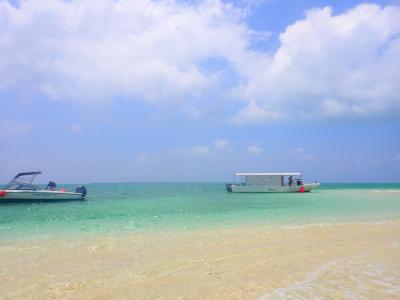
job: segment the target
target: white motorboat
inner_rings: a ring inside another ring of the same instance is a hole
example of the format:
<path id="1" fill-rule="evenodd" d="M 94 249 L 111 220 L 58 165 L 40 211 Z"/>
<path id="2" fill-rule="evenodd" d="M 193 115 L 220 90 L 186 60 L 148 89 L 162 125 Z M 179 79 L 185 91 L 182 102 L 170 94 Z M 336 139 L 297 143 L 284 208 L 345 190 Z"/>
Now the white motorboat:
<path id="1" fill-rule="evenodd" d="M 319 187 L 320 183 L 317 182 L 305 184 L 301 178 L 301 173 L 296 172 L 294 173 L 234 173 L 234 183 L 229 183 L 225 186 L 228 192 L 245 193 L 262 193 L 273 192 L 277 193 L 296 192 L 310 192 L 311 190 Z M 236 184 L 237 178 L 241 179 Z"/>
<path id="2" fill-rule="evenodd" d="M 85 186 L 80 186 L 75 189 L 75 192 L 69 192 L 64 189 L 58 190 L 60 191 L 55 190 L 56 186 L 54 182 L 50 181 L 45 190 L 32 184 L 35 176 L 42 173 L 39 171 L 34 171 L 32 172 L 26 172 L 18 173 L 0 192 L 0 203 L 5 202 L 13 202 L 36 201 L 46 201 L 69 200 L 84 200 L 87 192 Z"/>

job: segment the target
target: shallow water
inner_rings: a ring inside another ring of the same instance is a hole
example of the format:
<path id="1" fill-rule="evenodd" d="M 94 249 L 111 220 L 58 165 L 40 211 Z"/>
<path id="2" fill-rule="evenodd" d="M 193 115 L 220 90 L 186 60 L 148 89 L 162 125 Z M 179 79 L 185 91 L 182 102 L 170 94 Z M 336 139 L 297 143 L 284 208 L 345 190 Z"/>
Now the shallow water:
<path id="1" fill-rule="evenodd" d="M 169 229 L 189 230 L 195 228 L 214 228 L 218 226 L 231 226 L 255 224 L 286 225 L 318 223 L 377 221 L 400 217 L 400 184 L 323 184 L 321 188 L 310 193 L 254 194 L 244 194 L 226 193 L 223 183 L 133 183 L 129 184 L 89 184 L 87 201 L 49 203 L 21 204 L 0 204 L 0 238 L 22 238 L 33 235 L 86 234 L 106 233 L 113 234 L 126 231 L 153 231 Z M 73 186 L 65 186 L 72 191 Z"/>
<path id="2" fill-rule="evenodd" d="M 0 299 L 205 299 L 393 299 L 400 298 L 400 184 L 341 185 L 325 184 L 321 189 L 308 193 L 282 194 L 230 194 L 224 191 L 224 185 L 215 183 L 140 183 L 134 184 L 88 184 L 89 196 L 88 201 L 26 204 L 0 204 L 0 283 Z"/>

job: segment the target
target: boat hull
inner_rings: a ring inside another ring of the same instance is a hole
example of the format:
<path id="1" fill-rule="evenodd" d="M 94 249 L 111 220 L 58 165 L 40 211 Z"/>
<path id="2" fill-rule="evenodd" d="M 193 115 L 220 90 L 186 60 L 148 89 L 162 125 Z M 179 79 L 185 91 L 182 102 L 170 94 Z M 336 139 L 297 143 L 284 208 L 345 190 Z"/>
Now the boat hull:
<path id="1" fill-rule="evenodd" d="M 5 202 L 19 202 L 42 201 L 59 201 L 80 200 L 86 199 L 82 193 L 66 192 L 59 191 L 41 190 L 34 191 L 14 190 L 3 190 L 3 195 L 0 199 L 0 203 Z"/>
<path id="2" fill-rule="evenodd" d="M 309 183 L 311 184 L 306 184 L 295 186 L 278 186 L 256 185 L 235 185 L 233 184 L 226 187 L 229 192 L 240 193 L 279 193 L 302 192 L 310 192 L 311 190 L 319 187 L 321 183 Z"/>

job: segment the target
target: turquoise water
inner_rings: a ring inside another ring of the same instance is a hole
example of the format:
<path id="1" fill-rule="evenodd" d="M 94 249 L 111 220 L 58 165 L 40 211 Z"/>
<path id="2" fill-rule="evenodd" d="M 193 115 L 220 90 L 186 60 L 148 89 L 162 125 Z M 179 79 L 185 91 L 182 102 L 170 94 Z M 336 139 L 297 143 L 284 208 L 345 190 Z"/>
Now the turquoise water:
<path id="1" fill-rule="evenodd" d="M 47 203 L 0 204 L 0 238 L 22 238 L 36 236 L 44 236 L 84 234 L 115 234 L 127 231 L 188 230 L 199 228 L 214 228 L 219 226 L 266 225 L 279 226 L 318 223 L 383 221 L 400 217 L 400 184 L 322 184 L 321 188 L 310 193 L 248 194 L 226 193 L 224 183 L 123 183 L 119 184 L 87 184 L 88 196 L 86 201 Z M 71 191 L 75 186 L 63 185 Z"/>

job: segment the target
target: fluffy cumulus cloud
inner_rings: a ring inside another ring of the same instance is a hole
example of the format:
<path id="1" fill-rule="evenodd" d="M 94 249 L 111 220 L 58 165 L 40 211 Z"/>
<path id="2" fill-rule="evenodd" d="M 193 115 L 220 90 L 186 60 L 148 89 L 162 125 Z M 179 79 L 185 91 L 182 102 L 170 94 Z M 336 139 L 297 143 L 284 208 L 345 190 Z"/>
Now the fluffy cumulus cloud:
<path id="1" fill-rule="evenodd" d="M 124 1 L 107 0 L 91 1 L 31 0 L 20 2 L 19 6 L 13 6 L 7 1 L 0 2 L 0 58 L 0 89 L 20 87 L 45 94 L 54 99 L 68 99 L 80 101 L 95 101 L 108 100 L 118 97 L 139 98 L 155 102 L 172 101 L 186 97 L 201 97 L 206 92 L 215 88 L 219 81 L 218 74 L 207 69 L 207 60 L 211 58 L 232 61 L 236 60 L 246 52 L 248 37 L 251 33 L 241 20 L 241 10 L 219 1 L 202 1 L 195 5 L 184 4 L 179 1 L 154 1 L 146 0 Z"/>
<path id="2" fill-rule="evenodd" d="M 263 117 L 259 109 L 273 110 L 277 116 L 286 117 L 294 116 L 312 118 L 319 114 L 324 117 L 353 116 L 367 116 L 392 112 L 399 113 L 400 105 L 400 7 L 392 6 L 382 7 L 370 4 L 360 5 L 340 15 L 334 15 L 331 8 L 313 9 L 307 12 L 305 19 L 296 22 L 288 27 L 280 36 L 280 48 L 265 61 L 264 67 L 254 71 L 249 77 L 248 83 L 243 89 L 243 98 L 257 99 L 258 108 L 253 115 Z M 243 114 L 242 120 L 246 121 L 247 115 Z M 249 109 L 244 108 L 243 113 Z"/>
<path id="3" fill-rule="evenodd" d="M 400 114 L 400 6 L 360 5 L 336 16 L 330 7 L 310 9 L 303 19 L 288 26 L 281 35 L 278 50 L 252 48 L 252 40 L 264 34 L 249 29 L 247 10 L 238 8 L 232 3 L 212 0 L 189 3 L 177 0 L 165 1 L 140 0 L 132 1 L 99 0 L 93 1 L 30 0 L 20 2 L 16 7 L 5 1 L 0 2 L 0 92 L 12 90 L 44 94 L 53 99 L 83 102 L 111 101 L 120 97 L 143 100 L 156 104 L 169 102 L 182 108 L 190 108 L 189 114 L 195 119 L 206 117 L 202 107 L 210 101 L 233 101 L 241 107 L 228 120 L 236 124 L 285 120 L 294 116 L 298 118 L 336 118 L 346 116 L 368 117 L 377 115 Z"/>
<path id="4" fill-rule="evenodd" d="M 242 109 L 234 116 L 231 119 L 232 122 L 237 124 L 254 123 L 259 123 L 269 121 L 277 121 L 282 118 L 282 113 L 274 110 L 268 109 L 264 107 L 260 107 L 256 102 L 252 100 L 246 107 Z"/>
<path id="5" fill-rule="evenodd" d="M 251 145 L 247 147 L 247 151 L 251 154 L 254 155 L 258 155 L 262 154 L 264 150 L 263 148 L 256 145 Z"/>
<path id="6" fill-rule="evenodd" d="M 233 150 L 233 145 L 232 147 L 229 141 L 225 139 L 218 139 L 216 140 L 215 140 L 213 144 L 214 144 L 215 149 L 222 150 Z"/>

